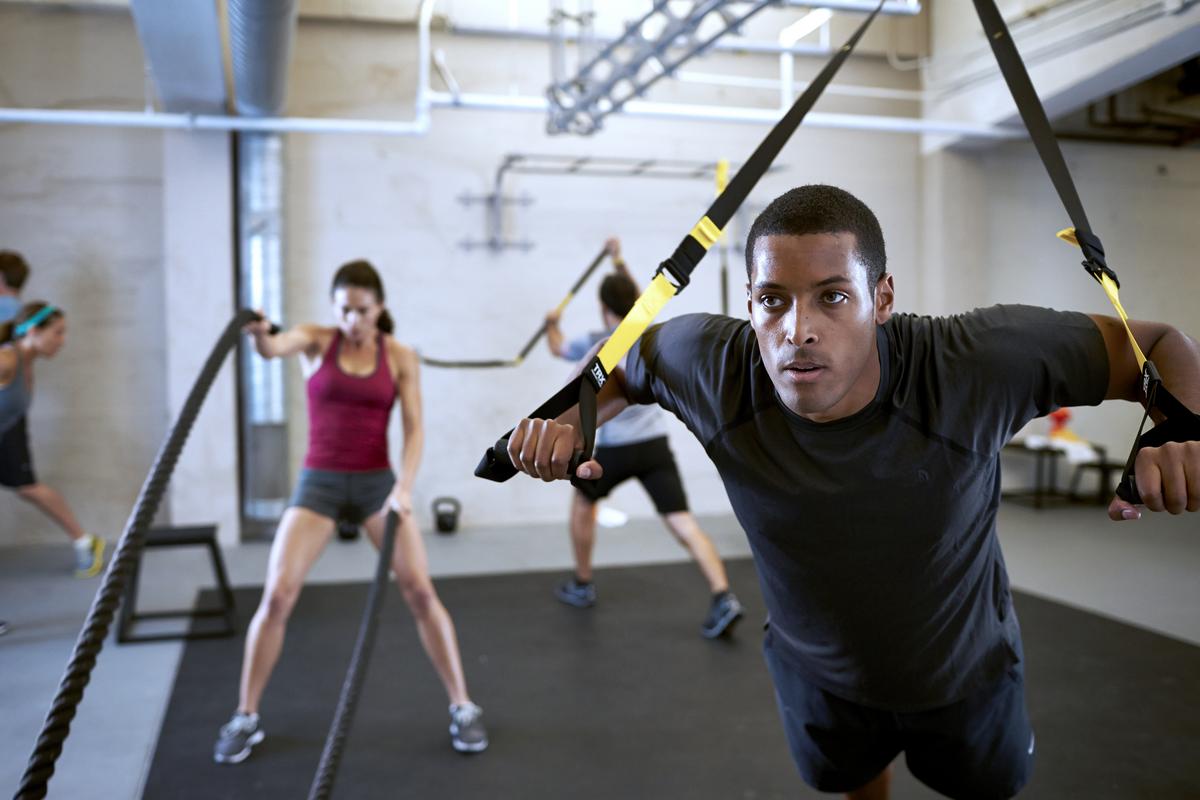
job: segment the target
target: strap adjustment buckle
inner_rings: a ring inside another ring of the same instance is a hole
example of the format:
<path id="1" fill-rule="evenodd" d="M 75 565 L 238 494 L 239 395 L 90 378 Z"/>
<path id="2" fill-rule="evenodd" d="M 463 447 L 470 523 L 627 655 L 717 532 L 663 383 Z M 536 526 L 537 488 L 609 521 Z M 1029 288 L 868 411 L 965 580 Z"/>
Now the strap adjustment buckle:
<path id="1" fill-rule="evenodd" d="M 656 271 L 655 275 L 662 275 L 675 286 L 677 294 L 682 291 L 690 282 L 690 276 L 687 272 L 682 270 L 673 262 L 672 257 L 660 263 Z"/>
<path id="2" fill-rule="evenodd" d="M 1102 277 L 1107 277 L 1120 289 L 1120 280 L 1114 271 L 1102 261 L 1089 259 L 1082 262 L 1081 263 L 1085 270 L 1098 282 L 1102 282 Z"/>
<path id="3" fill-rule="evenodd" d="M 1101 240 L 1093 232 L 1076 227 L 1073 231 L 1073 237 L 1084 255 L 1083 268 L 1098 282 L 1103 282 L 1102 277 L 1107 277 L 1120 289 L 1120 282 L 1115 272 L 1106 264 L 1105 253 Z"/>

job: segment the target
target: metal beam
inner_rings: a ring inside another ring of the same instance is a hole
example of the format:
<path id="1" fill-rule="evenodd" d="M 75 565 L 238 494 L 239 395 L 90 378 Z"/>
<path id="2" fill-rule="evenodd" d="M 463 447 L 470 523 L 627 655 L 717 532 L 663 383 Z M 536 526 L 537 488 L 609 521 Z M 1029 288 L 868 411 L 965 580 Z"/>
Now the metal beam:
<path id="1" fill-rule="evenodd" d="M 657 81 L 674 73 L 683 63 L 707 49 L 726 33 L 735 30 L 756 14 L 778 1 L 693 0 L 685 5 L 677 0 L 656 0 L 651 10 L 638 20 L 628 25 L 624 34 L 601 50 L 593 59 L 582 66 L 575 77 L 549 87 L 550 111 L 546 128 L 551 134 L 568 132 L 589 135 L 599 130 L 603 118 L 622 109 L 630 101 L 639 98 Z"/>

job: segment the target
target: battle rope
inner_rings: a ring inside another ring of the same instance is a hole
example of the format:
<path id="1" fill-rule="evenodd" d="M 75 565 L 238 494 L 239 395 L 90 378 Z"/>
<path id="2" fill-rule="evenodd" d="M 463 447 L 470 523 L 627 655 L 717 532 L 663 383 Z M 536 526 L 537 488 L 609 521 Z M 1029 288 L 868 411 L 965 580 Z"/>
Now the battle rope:
<path id="1" fill-rule="evenodd" d="M 1119 298 L 1119 281 L 1116 274 L 1106 263 L 1103 245 L 1090 226 L 1083 205 L 1041 102 L 1032 84 L 1027 69 L 993 0 L 974 0 L 974 5 L 1003 76 L 1044 166 L 1074 227 L 1059 232 L 1057 236 L 1081 248 L 1084 258 L 1082 266 L 1101 285 L 1125 327 L 1133 351 L 1141 370 L 1145 411 L 1116 494 L 1133 505 L 1142 502 L 1136 485 L 1135 466 L 1137 454 L 1144 447 L 1160 446 L 1166 442 L 1200 440 L 1200 415 L 1192 412 L 1166 389 L 1155 366 L 1143 353 L 1128 324 L 1128 318 Z M 1150 430 L 1142 433 L 1152 409 L 1158 411 L 1164 418 Z"/>
<path id="2" fill-rule="evenodd" d="M 77 709 L 123 594 L 124 587 L 141 554 L 146 534 L 158 509 L 185 442 L 227 354 L 237 343 L 243 326 L 260 318 L 255 312 L 244 310 L 236 314 L 220 336 L 204 364 L 158 454 L 141 490 L 80 633 L 59 688 L 15 796 L 16 800 L 39 800 L 46 796 L 48 785 Z"/>
<path id="3" fill-rule="evenodd" d="M 432 367 L 445 368 L 503 368 L 520 366 L 545 333 L 546 327 L 544 322 L 533 334 L 515 358 L 504 360 L 445 360 L 421 356 L 421 362 Z M 608 255 L 607 249 L 602 249 L 583 272 L 557 306 L 556 311 L 561 314 L 569 304 L 577 293 Z"/>
<path id="4" fill-rule="evenodd" d="M 332 793 L 349 729 L 353 719 L 376 636 L 381 608 L 388 581 L 399 518 L 395 511 L 389 510 L 386 516 L 384 536 L 380 548 L 375 576 L 369 592 L 357 638 L 319 764 L 308 794 L 309 800 L 328 800 Z"/>
<path id="5" fill-rule="evenodd" d="M 572 458 L 571 473 L 578 464 L 591 457 L 596 427 L 597 395 L 612 371 L 668 301 L 688 285 L 692 271 L 720 236 L 722 230 L 767 170 L 878 14 L 883 5 L 881 1 L 848 41 L 839 49 L 784 116 L 772 129 L 732 180 L 669 258 L 660 264 L 652 281 L 608 340 L 579 376 L 530 414 L 530 418 L 555 418 L 578 403 L 584 448 Z M 499 482 L 506 481 L 517 473 L 507 455 L 507 445 L 511 430 L 487 450 L 475 471 L 476 476 Z"/>

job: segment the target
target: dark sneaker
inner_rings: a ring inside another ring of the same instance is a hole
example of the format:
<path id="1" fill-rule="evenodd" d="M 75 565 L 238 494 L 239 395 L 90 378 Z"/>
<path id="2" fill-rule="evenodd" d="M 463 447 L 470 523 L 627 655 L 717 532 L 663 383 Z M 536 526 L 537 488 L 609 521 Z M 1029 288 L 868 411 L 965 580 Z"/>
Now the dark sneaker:
<path id="1" fill-rule="evenodd" d="M 90 578 L 96 576 L 102 570 L 104 562 L 104 552 L 106 544 L 105 540 L 98 536 L 87 534 L 75 544 L 75 577 L 80 578 Z"/>
<path id="2" fill-rule="evenodd" d="M 252 747 L 263 741 L 265 734 L 260 725 L 258 715 L 238 712 L 220 730 L 219 738 L 214 747 L 214 759 L 217 763 L 236 764 L 242 762 L 250 755 Z"/>
<path id="3" fill-rule="evenodd" d="M 732 592 L 727 592 L 712 601 L 707 618 L 702 622 L 701 633 L 705 638 L 714 639 L 732 631 L 733 626 L 743 615 L 743 607 Z"/>
<path id="4" fill-rule="evenodd" d="M 4 635 L 8 632 L 9 628 L 8 622 L 0 619 L 0 635 Z"/>
<path id="5" fill-rule="evenodd" d="M 451 721 L 449 729 L 454 749 L 461 753 L 476 753 L 484 751 L 488 746 L 487 733 L 481 719 L 483 710 L 472 702 L 449 706 Z"/>
<path id="6" fill-rule="evenodd" d="M 574 577 L 556 587 L 555 596 L 562 602 L 580 608 L 587 608 L 595 605 L 597 596 L 595 587 L 593 583 L 581 584 Z"/>

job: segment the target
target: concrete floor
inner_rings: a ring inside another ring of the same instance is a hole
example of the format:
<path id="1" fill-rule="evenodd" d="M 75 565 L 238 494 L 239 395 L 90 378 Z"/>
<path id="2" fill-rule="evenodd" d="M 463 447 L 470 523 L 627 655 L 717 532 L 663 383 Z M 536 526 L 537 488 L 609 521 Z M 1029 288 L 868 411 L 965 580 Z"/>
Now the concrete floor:
<path id="1" fill-rule="evenodd" d="M 1018 588 L 1200 645 L 1200 522 L 1195 515 L 1172 517 L 1160 514 L 1136 523 L 1110 524 L 1101 508 L 1075 506 L 1039 511 L 1008 504 L 1001 509 L 1001 537 L 1013 583 Z M 0 617 L 9 621 L 12 629 L 0 642 L 0 790 L 15 790 L 99 580 L 76 581 L 69 574 L 69 547 L 22 547 L 0 551 Z M 179 642 L 117 646 L 110 639 L 102 653 L 50 786 L 50 798 L 139 798 L 181 651 Z M 450 536 L 426 535 L 432 572 L 436 576 L 546 570 L 547 598 L 555 577 L 569 566 L 569 550 L 564 527 L 543 525 L 518 528 L 474 528 Z M 197 551 L 151 551 L 145 560 L 142 596 L 147 607 L 185 604 L 210 575 L 205 555 Z M 685 554 L 654 520 L 635 520 L 620 528 L 601 529 L 597 566 L 684 560 Z M 314 569 L 312 581 L 369 580 L 374 564 L 373 550 L 362 541 L 333 543 Z M 224 552 L 233 583 L 256 586 L 262 582 L 268 551 L 267 544 L 246 544 Z M 701 519 L 725 557 L 747 556 L 746 540 L 731 516 Z M 228 697 L 213 700 L 234 707 L 237 688 L 230 685 Z"/>

